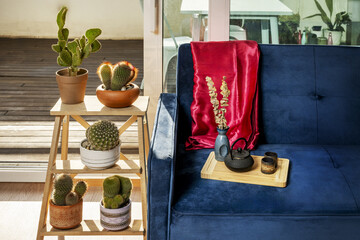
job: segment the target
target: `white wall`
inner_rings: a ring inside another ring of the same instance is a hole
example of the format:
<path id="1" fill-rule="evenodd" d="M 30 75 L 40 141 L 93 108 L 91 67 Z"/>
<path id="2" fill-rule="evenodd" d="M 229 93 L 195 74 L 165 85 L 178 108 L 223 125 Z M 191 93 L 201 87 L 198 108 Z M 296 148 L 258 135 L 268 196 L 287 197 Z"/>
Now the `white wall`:
<path id="1" fill-rule="evenodd" d="M 69 9 L 67 16 L 65 27 L 69 28 L 70 32 L 70 38 L 78 37 L 85 33 L 86 29 L 98 27 L 102 29 L 101 39 L 143 39 L 143 16 L 140 4 L 138 0 L 0 0 L 0 36 L 5 37 L 24 37 L 47 38 L 57 38 L 57 33 L 56 16 L 61 7 L 65 5 Z"/>

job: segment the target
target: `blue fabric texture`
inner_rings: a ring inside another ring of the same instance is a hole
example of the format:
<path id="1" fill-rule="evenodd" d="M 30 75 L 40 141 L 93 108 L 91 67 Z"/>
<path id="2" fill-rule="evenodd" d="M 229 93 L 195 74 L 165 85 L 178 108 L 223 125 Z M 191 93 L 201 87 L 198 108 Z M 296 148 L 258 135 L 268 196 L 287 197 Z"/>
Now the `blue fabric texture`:
<path id="1" fill-rule="evenodd" d="M 191 132 L 191 121 L 190 108 L 193 98 L 193 61 L 189 43 L 179 47 L 177 78 L 177 94 L 163 94 L 160 98 L 148 162 L 149 185 L 148 192 L 148 240 L 213 240 L 217 239 L 232 240 L 243 239 L 310 240 L 360 239 L 360 93 L 360 47 L 295 45 L 260 45 L 261 52 L 259 73 L 260 87 L 260 144 L 252 154 L 261 156 L 267 151 L 275 151 L 281 157 L 290 159 L 290 167 L 287 188 L 278 188 L 204 179 L 200 178 L 200 172 L 211 150 L 185 151 L 184 143 Z"/>

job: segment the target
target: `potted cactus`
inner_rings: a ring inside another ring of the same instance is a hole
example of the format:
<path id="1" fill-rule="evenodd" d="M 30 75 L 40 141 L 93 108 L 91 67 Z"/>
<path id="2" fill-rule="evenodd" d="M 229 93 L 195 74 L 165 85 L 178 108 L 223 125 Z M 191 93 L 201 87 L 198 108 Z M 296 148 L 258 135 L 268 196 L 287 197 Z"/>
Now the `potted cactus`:
<path id="1" fill-rule="evenodd" d="M 123 107 L 127 107 L 131 105 L 138 97 L 140 93 L 140 89 L 136 84 L 132 83 L 136 78 L 139 70 L 130 63 L 126 61 L 122 61 L 114 65 L 108 62 L 105 62 L 99 66 L 97 71 L 98 75 L 102 82 L 103 83 L 97 87 L 96 94 L 101 103 L 108 107 L 112 107 L 116 108 Z"/>
<path id="2" fill-rule="evenodd" d="M 132 189 L 131 179 L 117 175 L 105 178 L 103 185 L 103 198 L 100 203 L 100 218 L 101 224 L 104 228 L 108 230 L 115 231 L 122 230 L 128 227 L 131 221 L 131 202 L 130 198 Z"/>
<path id="3" fill-rule="evenodd" d="M 115 124 L 110 121 L 105 120 L 101 120 L 96 122 L 92 125 L 86 130 L 86 139 L 83 140 L 80 145 L 80 154 L 82 163 L 86 166 L 91 169 L 98 170 L 105 169 L 111 167 L 119 160 L 120 154 L 120 144 L 119 133 L 118 129 Z"/>
<path id="4" fill-rule="evenodd" d="M 58 34 L 58 43 L 52 45 L 52 49 L 59 54 L 57 61 L 58 65 L 66 68 L 56 71 L 56 78 L 62 102 L 68 104 L 74 104 L 83 102 L 84 98 L 88 76 L 88 70 L 79 67 L 82 63 L 83 59 L 87 58 L 92 53 L 96 52 L 101 49 L 101 44 L 96 38 L 101 34 L 101 30 L 98 28 L 89 29 L 80 39 L 76 38 L 72 41 L 68 40 L 69 32 L 68 28 L 64 28 L 66 16 L 68 9 L 64 6 L 59 12 L 57 16 Z"/>
<path id="5" fill-rule="evenodd" d="M 76 227 L 81 223 L 82 219 L 83 197 L 87 190 L 87 186 L 86 182 L 82 181 L 77 182 L 75 186 L 73 186 L 73 180 L 69 175 L 65 174 L 58 174 L 54 180 L 54 188 L 51 199 L 49 205 L 50 219 L 50 223 L 54 228 L 63 229 L 70 229 Z"/>

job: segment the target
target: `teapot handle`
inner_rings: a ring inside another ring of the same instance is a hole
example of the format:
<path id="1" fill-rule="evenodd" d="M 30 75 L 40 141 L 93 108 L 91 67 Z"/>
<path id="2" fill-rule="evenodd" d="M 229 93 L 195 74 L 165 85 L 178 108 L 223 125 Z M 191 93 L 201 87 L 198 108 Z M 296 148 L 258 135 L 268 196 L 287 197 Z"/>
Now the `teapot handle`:
<path id="1" fill-rule="evenodd" d="M 240 138 L 238 139 L 233 143 L 231 147 L 231 151 L 230 152 L 232 151 L 235 144 L 240 140 L 244 140 L 245 142 L 245 148 L 244 148 L 246 151 L 248 143 L 246 139 L 244 138 Z"/>

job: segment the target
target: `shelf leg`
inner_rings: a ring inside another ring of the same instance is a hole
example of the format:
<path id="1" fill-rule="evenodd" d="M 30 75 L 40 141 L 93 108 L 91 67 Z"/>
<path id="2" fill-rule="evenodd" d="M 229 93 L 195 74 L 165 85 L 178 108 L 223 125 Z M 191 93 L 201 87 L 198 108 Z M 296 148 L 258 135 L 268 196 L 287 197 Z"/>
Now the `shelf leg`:
<path id="1" fill-rule="evenodd" d="M 51 147 L 50 152 L 48 165 L 45 184 L 44 189 L 44 193 L 43 193 L 41 210 L 40 215 L 38 227 L 37 238 L 37 240 L 43 240 L 44 238 L 45 237 L 41 235 L 41 232 L 46 223 L 47 217 L 49 199 L 50 197 L 52 184 L 53 182 L 53 174 L 51 173 L 51 169 L 55 163 L 57 152 L 59 141 L 60 131 L 61 127 L 61 123 L 63 119 L 63 116 L 56 116 L 55 118 L 55 122 L 53 131 Z"/>
<path id="2" fill-rule="evenodd" d="M 148 122 L 147 115 L 145 115 L 144 125 L 144 129 L 145 145 L 145 150 L 146 164 L 147 166 L 147 160 L 149 152 L 149 148 L 150 142 L 149 135 Z"/>
<path id="3" fill-rule="evenodd" d="M 69 123 L 70 117 L 71 116 L 67 115 L 63 117 L 62 132 L 61 149 L 61 160 L 67 160 L 68 158 L 68 147 L 69 129 Z"/>
<path id="4" fill-rule="evenodd" d="M 144 238 L 144 240 L 146 240 L 147 230 L 146 231 L 147 225 L 147 183 L 146 172 L 145 153 L 144 132 L 144 127 L 143 123 L 144 119 L 143 116 L 138 116 L 138 131 L 139 151 L 139 155 L 141 170 L 142 168 L 140 180 L 141 189 L 142 209 L 143 227 L 145 231 Z"/>

